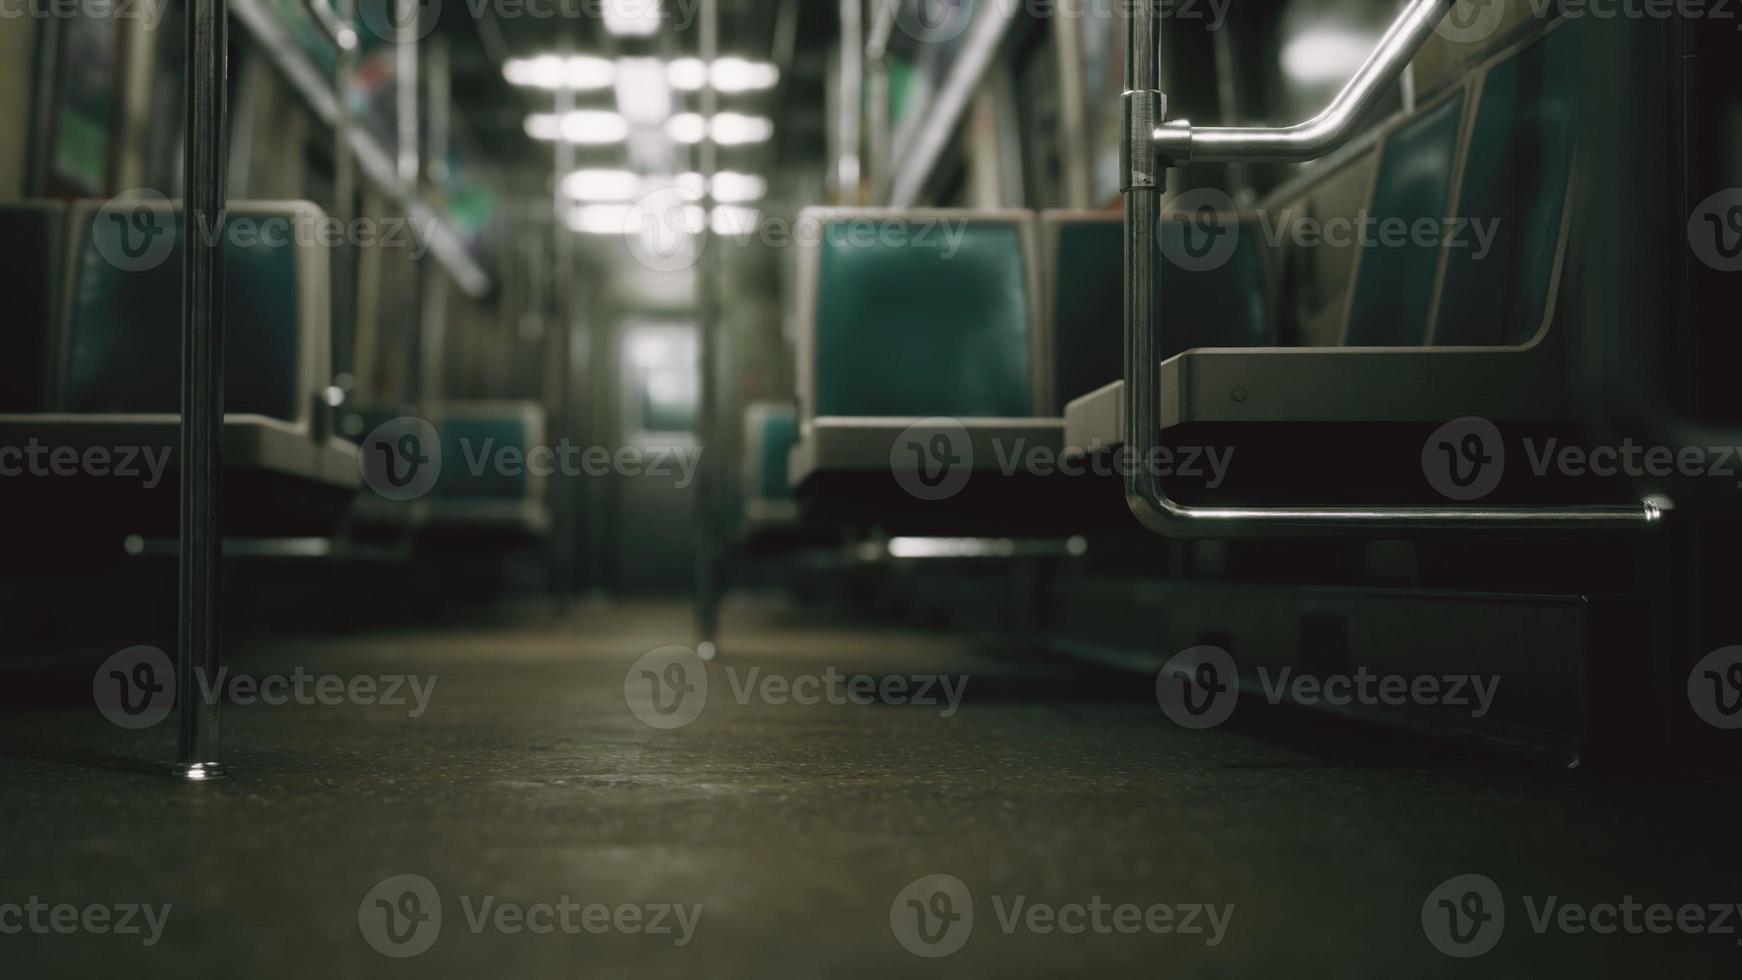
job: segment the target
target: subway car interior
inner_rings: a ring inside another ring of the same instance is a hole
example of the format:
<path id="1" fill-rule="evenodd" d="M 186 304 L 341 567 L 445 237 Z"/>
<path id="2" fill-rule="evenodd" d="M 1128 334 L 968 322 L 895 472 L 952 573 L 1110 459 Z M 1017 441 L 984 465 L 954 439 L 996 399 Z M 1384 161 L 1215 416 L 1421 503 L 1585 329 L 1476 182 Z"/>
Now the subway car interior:
<path id="1" fill-rule="evenodd" d="M 0 244 L 11 294 L 0 356 L 0 624 L 0 974 L 9 977 L 1080 977 L 1735 976 L 1742 959 L 1742 632 L 1731 549 L 1742 545 L 1742 330 L 1728 307 L 1742 287 L 1742 15 L 1709 0 L 0 0 Z"/>

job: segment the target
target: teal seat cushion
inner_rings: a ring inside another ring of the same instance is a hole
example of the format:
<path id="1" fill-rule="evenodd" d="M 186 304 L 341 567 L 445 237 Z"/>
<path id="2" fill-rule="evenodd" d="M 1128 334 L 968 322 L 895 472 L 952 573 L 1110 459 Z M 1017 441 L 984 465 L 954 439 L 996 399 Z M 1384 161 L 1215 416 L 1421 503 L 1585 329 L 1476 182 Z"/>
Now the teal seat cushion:
<path id="1" fill-rule="evenodd" d="M 462 412 L 443 413 L 436 425 L 441 445 L 441 469 L 430 494 L 437 499 L 513 501 L 528 496 L 527 455 L 533 447 L 526 423 L 521 417 L 496 414 L 469 415 Z"/>
<path id="2" fill-rule="evenodd" d="M 1430 242 L 1417 240 L 1412 230 L 1423 220 L 1439 223 L 1448 216 L 1447 209 L 1462 122 L 1464 96 L 1461 92 L 1416 116 L 1386 136 L 1369 213 L 1375 229 L 1403 228 L 1407 238 L 1401 245 L 1380 241 L 1363 244 L 1344 343 L 1349 346 L 1416 346 L 1425 343 L 1443 235 L 1436 233 Z"/>
<path id="3" fill-rule="evenodd" d="M 1495 228 L 1491 251 L 1480 257 L 1471 249 L 1451 249 L 1434 341 L 1438 345 L 1511 345 L 1525 343 L 1538 333 L 1546 313 L 1557 256 L 1573 157 L 1579 94 L 1581 39 L 1571 23 L 1489 70 L 1484 80 L 1458 206 L 1461 215 Z"/>
<path id="4" fill-rule="evenodd" d="M 1024 417 L 1032 414 L 1030 302 L 1021 237 L 1014 222 L 963 217 L 938 219 L 852 218 L 825 226 L 819 245 L 814 364 L 814 414 L 822 416 Z M 959 231 L 961 238 L 953 247 L 949 239 Z"/>
<path id="5" fill-rule="evenodd" d="M 796 417 L 794 413 L 779 412 L 766 415 L 761 421 L 760 438 L 760 458 L 758 462 L 758 495 L 762 500 L 777 501 L 789 500 L 792 496 L 788 480 L 788 460 L 790 448 L 797 442 L 798 430 Z"/>
<path id="6" fill-rule="evenodd" d="M 66 403 L 68 411 L 90 413 L 174 413 L 179 411 L 183 240 L 181 215 L 158 210 L 152 218 L 165 233 L 173 222 L 175 247 L 162 262 L 146 270 L 122 271 L 103 256 L 126 254 L 121 236 L 138 236 L 138 229 L 113 220 L 118 215 L 96 212 L 88 226 L 77 230 L 80 240 L 68 320 Z M 287 232 L 283 234 L 223 237 L 225 404 L 226 413 L 257 414 L 291 422 L 298 418 L 301 395 L 298 382 L 300 295 L 297 278 L 298 247 Z M 267 221 L 277 216 L 233 214 Z"/>

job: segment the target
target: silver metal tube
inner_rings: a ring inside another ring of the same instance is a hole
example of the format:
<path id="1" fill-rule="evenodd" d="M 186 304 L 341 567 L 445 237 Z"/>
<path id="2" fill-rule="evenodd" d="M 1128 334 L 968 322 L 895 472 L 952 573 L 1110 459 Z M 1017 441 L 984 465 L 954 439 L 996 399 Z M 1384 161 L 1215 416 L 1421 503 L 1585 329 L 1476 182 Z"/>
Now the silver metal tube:
<path id="1" fill-rule="evenodd" d="M 724 538 L 720 501 L 723 472 L 719 371 L 723 327 L 720 312 L 720 241 L 712 233 L 714 179 L 719 170 L 719 149 L 710 127 L 698 147 L 698 165 L 703 178 L 703 226 L 699 233 L 700 260 L 695 269 L 696 287 L 699 394 L 697 437 L 701 452 L 695 486 L 697 515 L 694 579 L 697 652 L 704 659 L 713 659 L 719 650 L 720 604 L 724 587 Z M 719 0 L 701 0 L 699 57 L 710 66 L 719 56 Z M 718 90 L 710 84 L 701 91 L 701 113 L 705 119 L 713 119 L 719 106 Z"/>
<path id="2" fill-rule="evenodd" d="M 349 25 L 350 21 L 346 20 L 329 5 L 326 0 L 305 0 L 305 5 L 326 39 L 341 52 L 354 49 L 357 43 L 356 35 Z"/>
<path id="3" fill-rule="evenodd" d="M 1166 114 L 1160 91 L 1153 0 L 1143 0 L 1132 7 L 1126 37 L 1125 110 L 1123 117 L 1124 248 L 1123 257 L 1125 290 L 1124 317 L 1126 403 L 1124 421 L 1125 445 L 1137 448 L 1157 441 L 1159 381 L 1143 384 L 1142 375 L 1155 376 L 1156 355 L 1155 336 L 1156 269 L 1153 253 L 1160 198 L 1166 181 L 1154 146 L 1144 144 L 1141 136 Z M 1131 509 L 1141 520 L 1149 508 L 1150 488 L 1127 475 L 1127 497 Z"/>
<path id="4" fill-rule="evenodd" d="M 397 137 L 396 174 L 407 195 L 416 196 L 420 168 L 418 102 L 418 49 L 419 23 L 422 7 L 416 0 L 388 0 L 396 4 L 397 15 L 394 20 L 397 46 L 395 54 L 396 116 Z"/>
<path id="5" fill-rule="evenodd" d="M 448 164 L 451 136 L 451 62 L 448 40 L 438 36 L 431 41 L 426 58 L 425 68 L 428 105 L 426 112 L 426 173 L 439 190 L 445 191 L 449 176 Z"/>
<path id="6" fill-rule="evenodd" d="M 1614 507 L 1369 507 L 1265 508 L 1197 507 L 1179 504 L 1168 496 L 1154 467 L 1128 466 L 1125 493 L 1132 512 L 1150 530 L 1171 537 L 1353 536 L 1433 530 L 1548 531 L 1635 530 L 1660 526 L 1669 502 L 1650 500 Z M 1138 134 L 1170 128 L 1154 126 L 1165 114 L 1155 42 L 1155 0 L 1134 5 L 1127 38 L 1124 157 L 1125 209 L 1125 443 L 1137 460 L 1150 459 L 1161 446 L 1156 261 L 1154 242 L 1167 163 L 1185 160 L 1159 138 L 1144 142 Z M 1408 61 L 1451 0 L 1415 0 L 1327 112 L 1305 125 L 1282 130 L 1236 129 L 1192 131 L 1193 160 L 1307 159 L 1334 149 L 1350 136 L 1356 123 L 1386 84 Z M 1210 154 L 1197 152 L 1199 136 L 1212 133 Z"/>
<path id="7" fill-rule="evenodd" d="M 336 19 L 338 28 L 334 36 L 338 48 L 334 81 L 335 101 L 334 137 L 335 141 L 334 217 L 348 227 L 354 217 L 355 169 L 352 146 L 353 118 L 350 95 L 354 83 L 358 38 L 352 26 L 355 22 L 355 0 L 338 0 Z M 310 0 L 311 4 L 325 9 L 321 0 Z"/>
<path id="8" fill-rule="evenodd" d="M 1354 135 L 1358 125 L 1402 72 L 1455 0 L 1413 0 L 1387 31 L 1369 57 L 1326 109 L 1307 122 L 1280 128 L 1238 127 L 1192 127 L 1185 123 L 1159 126 L 1154 133 L 1155 144 L 1162 155 L 1176 162 L 1286 162 L 1315 159 L 1334 151 Z"/>
<path id="9" fill-rule="evenodd" d="M 882 59 L 888 55 L 889 48 L 897 23 L 900 0 L 870 0 L 870 20 L 867 30 L 866 51 L 868 60 Z"/>
<path id="10" fill-rule="evenodd" d="M 564 137 L 554 141 L 552 200 L 551 297 L 555 318 L 545 339 L 550 352 L 547 370 L 547 415 L 558 445 L 570 436 L 574 386 L 575 252 L 569 217 L 574 205 L 565 191 L 565 178 L 576 169 L 577 147 Z M 550 588 L 558 617 L 565 615 L 576 586 L 580 513 L 578 509 L 579 488 L 572 479 L 553 480 L 549 491 L 554 527 L 548 546 Z M 555 92 L 555 111 L 560 120 L 575 109 L 576 92 L 565 84 Z M 573 53 L 572 42 L 565 42 L 561 49 L 566 56 Z"/>
<path id="11" fill-rule="evenodd" d="M 837 115 L 838 137 L 838 156 L 834 168 L 839 200 L 849 206 L 861 203 L 861 141 L 865 51 L 861 0 L 840 0 L 840 56 Z"/>
<path id="12" fill-rule="evenodd" d="M 919 119 L 899 123 L 894 149 L 895 171 L 889 190 L 876 196 L 891 207 L 913 207 L 920 200 L 941 159 L 958 133 L 974 97 L 996 59 L 1024 7 L 1020 3 L 995 3 L 963 6 L 971 15 L 948 73 Z"/>
<path id="13" fill-rule="evenodd" d="M 181 368 L 177 673 L 178 748 L 175 774 L 190 781 L 222 778 L 219 699 L 203 696 L 203 680 L 217 677 L 220 660 L 222 543 L 220 523 L 224 397 L 222 233 L 225 205 L 226 147 L 227 6 L 224 0 L 190 0 L 186 13 L 186 47 Z"/>

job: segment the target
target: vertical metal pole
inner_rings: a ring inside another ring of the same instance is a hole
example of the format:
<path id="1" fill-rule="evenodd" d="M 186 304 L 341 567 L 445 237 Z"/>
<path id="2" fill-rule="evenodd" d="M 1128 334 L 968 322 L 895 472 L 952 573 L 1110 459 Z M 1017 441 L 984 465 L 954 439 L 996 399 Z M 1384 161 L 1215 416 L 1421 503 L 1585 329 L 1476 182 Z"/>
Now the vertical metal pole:
<path id="1" fill-rule="evenodd" d="M 335 111 L 334 134 L 335 140 L 334 217 L 348 227 L 354 217 L 355 165 L 352 150 L 353 115 L 351 101 L 359 41 L 355 31 L 356 13 L 355 0 L 337 0 L 336 11 L 341 25 L 339 47 L 336 57 L 335 84 Z"/>
<path id="2" fill-rule="evenodd" d="M 405 185 L 408 193 L 415 193 L 420 167 L 418 124 L 418 36 L 422 6 L 417 0 L 396 0 L 396 85 L 397 141 L 396 171 L 399 181 Z"/>
<path id="3" fill-rule="evenodd" d="M 887 37 L 875 32 L 867 43 L 866 58 L 865 182 L 869 198 L 876 199 L 888 182 L 891 171 L 891 81 Z"/>
<path id="4" fill-rule="evenodd" d="M 564 190 L 564 180 L 576 167 L 575 145 L 560 135 L 554 147 L 552 271 L 551 283 L 556 318 L 549 343 L 556 347 L 551 359 L 548 397 L 549 430 L 558 444 L 569 436 L 573 381 L 574 257 L 574 233 L 568 224 L 571 205 Z M 578 513 L 573 479 L 555 479 L 549 489 L 554 526 L 550 544 L 550 582 L 557 616 L 565 615 L 575 587 Z M 575 91 L 565 86 L 556 91 L 555 106 L 558 119 L 562 119 L 575 109 Z M 573 49 L 564 44 L 565 57 Z"/>
<path id="5" fill-rule="evenodd" d="M 439 192 L 445 192 L 448 179 L 448 161 L 450 138 L 451 98 L 451 77 L 449 44 L 445 38 L 436 38 L 431 41 L 425 68 L 428 88 L 427 135 L 427 158 L 426 171 Z"/>
<path id="6" fill-rule="evenodd" d="M 177 662 L 178 758 L 175 774 L 191 780 L 222 778 L 218 700 L 202 697 L 201 677 L 216 678 L 220 660 L 221 492 L 224 383 L 222 277 L 222 232 L 225 208 L 227 37 L 227 0 L 189 0 L 186 16 L 186 56 L 180 461 L 180 501 Z"/>
<path id="7" fill-rule="evenodd" d="M 1052 20 L 1059 78 L 1060 110 L 1060 152 L 1064 185 L 1064 200 L 1071 209 L 1087 209 L 1091 207 L 1092 189 L 1090 157 L 1093 145 L 1087 134 L 1087 99 L 1083 67 L 1082 36 L 1079 18 L 1061 13 Z"/>
<path id="8" fill-rule="evenodd" d="M 1124 272 L 1125 398 L 1148 400 L 1148 404 L 1133 403 L 1126 409 L 1125 443 L 1136 459 L 1147 459 L 1159 437 L 1156 385 L 1139 383 L 1143 373 L 1159 370 L 1154 332 L 1156 294 L 1155 237 L 1166 172 L 1153 144 L 1153 131 L 1165 117 L 1165 101 L 1161 95 L 1154 0 L 1140 0 L 1131 6 L 1127 28 L 1122 150 L 1124 206 Z M 1132 481 L 1140 479 L 1141 466 L 1130 467 L 1127 477 L 1127 495 L 1142 492 Z"/>
<path id="9" fill-rule="evenodd" d="M 836 162 L 836 176 L 839 198 L 844 204 L 855 205 L 861 202 L 862 118 L 865 51 L 862 0 L 840 0 L 840 81 L 838 91 L 839 158 Z"/>
<path id="10" fill-rule="evenodd" d="M 721 540 L 717 499 L 721 468 L 716 375 L 719 345 L 717 333 L 720 328 L 718 285 L 718 259 L 711 232 L 713 205 L 712 183 L 718 169 L 718 149 L 712 134 L 712 122 L 718 111 L 718 94 L 711 81 L 701 91 L 701 115 L 710 123 L 699 146 L 699 168 L 704 177 L 703 226 L 700 233 L 701 259 L 697 269 L 699 392 L 697 436 L 702 455 L 698 466 L 695 588 L 697 649 L 703 659 L 711 659 L 718 651 Z M 699 57 L 710 69 L 718 58 L 718 0 L 701 0 Z"/>

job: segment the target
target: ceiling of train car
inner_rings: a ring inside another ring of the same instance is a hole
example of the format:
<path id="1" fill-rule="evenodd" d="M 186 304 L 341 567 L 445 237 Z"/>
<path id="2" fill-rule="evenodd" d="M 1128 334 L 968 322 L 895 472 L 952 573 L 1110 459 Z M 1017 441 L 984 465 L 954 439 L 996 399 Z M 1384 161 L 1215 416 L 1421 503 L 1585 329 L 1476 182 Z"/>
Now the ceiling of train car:
<path id="1" fill-rule="evenodd" d="M 532 57 L 564 50 L 611 59 L 651 57 L 669 61 L 697 53 L 699 0 L 663 0 L 660 26 L 650 37 L 613 36 L 598 15 L 607 0 L 452 0 L 440 6 L 439 23 L 430 36 L 446 41 L 450 54 L 456 138 L 497 166 L 519 173 L 550 172 L 553 146 L 526 135 L 527 115 L 552 110 L 556 97 L 549 91 L 513 86 L 504 79 L 503 65 L 510 59 Z M 825 59 L 837 27 L 832 6 L 812 0 L 720 0 L 720 54 L 776 64 L 781 80 L 771 91 L 723 95 L 721 109 L 766 116 L 776 121 L 774 139 L 767 145 L 726 152 L 725 166 L 733 166 L 733 157 L 753 156 L 760 170 L 799 165 L 822 158 Z M 578 146 L 577 165 L 622 166 L 624 148 Z M 609 90 L 576 93 L 577 108 L 611 108 L 614 93 Z M 678 92 L 674 111 L 694 110 L 696 94 Z"/>

